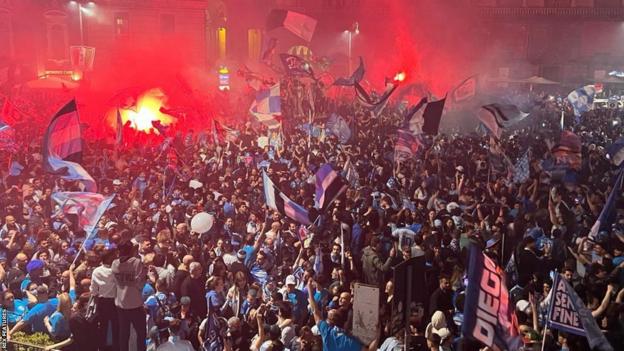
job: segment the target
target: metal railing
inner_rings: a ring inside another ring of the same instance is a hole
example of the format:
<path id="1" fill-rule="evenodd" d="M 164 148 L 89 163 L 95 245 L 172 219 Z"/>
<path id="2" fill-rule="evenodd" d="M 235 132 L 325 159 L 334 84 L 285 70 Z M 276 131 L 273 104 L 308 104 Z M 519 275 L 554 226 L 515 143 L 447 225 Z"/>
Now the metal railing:
<path id="1" fill-rule="evenodd" d="M 616 8 L 597 8 L 581 7 L 559 8 L 525 7 L 510 8 L 490 7 L 479 7 L 478 11 L 482 16 L 491 17 L 552 17 L 575 18 L 592 18 L 615 19 L 624 19 L 624 8 L 620 7 Z"/>

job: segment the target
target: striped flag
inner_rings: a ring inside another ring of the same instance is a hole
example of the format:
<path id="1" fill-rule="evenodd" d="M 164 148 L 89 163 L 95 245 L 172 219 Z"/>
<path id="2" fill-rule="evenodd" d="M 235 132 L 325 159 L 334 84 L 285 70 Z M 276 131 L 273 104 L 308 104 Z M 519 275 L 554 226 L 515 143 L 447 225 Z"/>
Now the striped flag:
<path id="1" fill-rule="evenodd" d="M 556 164 L 565 166 L 577 170 L 581 168 L 582 159 L 581 148 L 582 145 L 581 138 L 572 132 L 566 130 L 561 133 L 561 136 L 558 144 L 553 147 L 551 151 L 556 160 Z"/>
<path id="2" fill-rule="evenodd" d="M 256 117 L 259 122 L 265 125 L 269 128 L 279 128 L 280 123 L 276 116 L 281 116 L 280 85 L 279 83 L 269 88 L 259 90 L 256 95 L 256 99 L 252 103 L 250 109 L 250 113 Z"/>
<path id="3" fill-rule="evenodd" d="M 374 101 L 365 90 L 358 82 L 354 82 L 354 86 L 358 102 L 365 108 L 372 111 L 375 116 L 379 116 L 387 104 L 390 97 L 399 86 L 398 82 L 390 80 L 386 82 L 386 88 L 380 98 Z"/>
<path id="4" fill-rule="evenodd" d="M 511 104 L 507 105 L 494 103 L 492 104 L 482 106 L 478 112 L 479 119 L 488 130 L 498 139 L 501 137 L 503 129 L 507 128 L 524 119 L 528 114 L 523 112 L 516 106 Z"/>
<path id="5" fill-rule="evenodd" d="M 398 136 L 397 140 L 395 144 L 395 161 L 404 161 L 411 158 L 415 157 L 417 153 L 422 146 L 422 143 L 419 136 L 414 135 L 409 131 L 400 129 L 396 132 L 398 132 Z"/>
<path id="6" fill-rule="evenodd" d="M 325 164 L 319 168 L 315 175 L 316 182 L 315 203 L 315 207 L 324 212 L 343 192 L 347 190 L 348 187 L 346 183 L 338 173 L 334 170 L 330 164 Z"/>
<path id="7" fill-rule="evenodd" d="M 595 239 L 601 230 L 609 230 L 609 227 L 614 220 L 616 215 L 618 199 L 621 193 L 624 179 L 624 168 L 620 168 L 618 175 L 616 179 L 612 190 L 598 218 L 592 227 L 588 236 L 592 239 Z"/>
<path id="8" fill-rule="evenodd" d="M 86 170 L 79 164 L 82 155 L 83 143 L 81 135 L 81 128 L 75 100 L 72 100 L 58 111 L 52 118 L 44 136 L 43 145 L 43 167 L 48 172 L 56 174 L 67 180 L 80 181 L 88 192 L 97 192 L 97 187 L 96 182 Z"/>
<path id="9" fill-rule="evenodd" d="M 88 235 L 92 234 L 98 222 L 111 203 L 115 195 L 106 196 L 98 193 L 86 192 L 57 192 L 52 194 L 52 199 L 61 206 L 61 211 L 65 214 L 73 214 L 78 216 L 78 224 Z"/>
<path id="10" fill-rule="evenodd" d="M 268 207 L 292 219 L 301 224 L 307 225 L 311 224 L 308 211 L 300 205 L 290 199 L 282 192 L 278 188 L 271 180 L 267 174 L 263 170 L 263 181 L 265 200 Z"/>

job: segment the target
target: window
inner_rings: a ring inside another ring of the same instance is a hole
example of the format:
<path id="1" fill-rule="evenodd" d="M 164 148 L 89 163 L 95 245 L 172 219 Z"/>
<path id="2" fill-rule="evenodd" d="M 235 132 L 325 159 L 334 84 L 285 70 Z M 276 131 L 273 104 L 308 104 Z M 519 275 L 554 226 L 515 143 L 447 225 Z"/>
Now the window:
<path id="1" fill-rule="evenodd" d="M 129 35 L 129 28 L 128 13 L 116 13 L 114 18 L 114 22 L 115 32 L 116 37 L 124 37 Z"/>
<path id="2" fill-rule="evenodd" d="M 47 55 L 47 59 L 57 62 L 60 62 L 68 59 L 68 52 L 69 48 L 68 39 L 68 33 L 67 16 L 65 13 L 58 11 L 49 11 L 45 13 L 46 29 Z"/>
<path id="3" fill-rule="evenodd" d="M 161 14 L 160 17 L 160 27 L 161 33 L 174 33 L 175 31 L 175 16 L 172 14 Z"/>

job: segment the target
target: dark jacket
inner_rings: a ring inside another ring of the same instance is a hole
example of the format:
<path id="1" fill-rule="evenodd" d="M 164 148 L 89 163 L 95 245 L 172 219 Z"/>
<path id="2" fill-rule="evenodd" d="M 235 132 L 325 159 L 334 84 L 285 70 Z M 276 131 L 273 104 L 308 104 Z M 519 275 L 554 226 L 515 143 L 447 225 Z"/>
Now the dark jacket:
<path id="1" fill-rule="evenodd" d="M 385 275 L 389 270 L 391 266 L 392 259 L 390 257 L 384 262 L 375 250 L 368 245 L 362 252 L 362 270 L 364 281 L 367 284 L 375 285 L 376 286 L 380 286 L 384 283 Z"/>

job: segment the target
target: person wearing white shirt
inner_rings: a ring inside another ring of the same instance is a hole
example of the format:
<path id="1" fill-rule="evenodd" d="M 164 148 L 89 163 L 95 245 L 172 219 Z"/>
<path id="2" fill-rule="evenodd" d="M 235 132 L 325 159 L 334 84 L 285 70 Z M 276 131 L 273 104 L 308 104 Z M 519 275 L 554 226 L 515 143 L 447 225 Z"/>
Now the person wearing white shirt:
<path id="1" fill-rule="evenodd" d="M 119 346 L 119 331 L 117 311 L 115 304 L 116 290 L 116 285 L 111 267 L 112 263 L 116 257 L 115 251 L 109 251 L 102 257 L 102 264 L 93 271 L 91 279 L 90 292 L 97 300 L 97 307 L 98 313 L 95 324 L 98 330 L 98 338 L 97 342 L 100 349 L 105 349 L 107 340 L 109 322 L 111 323 L 112 333 L 112 343 L 111 348 L 116 351 Z"/>

